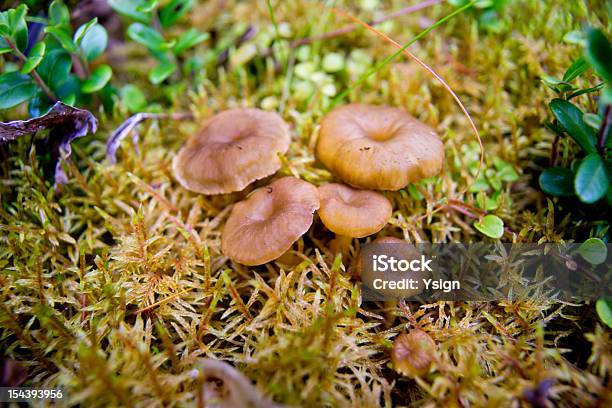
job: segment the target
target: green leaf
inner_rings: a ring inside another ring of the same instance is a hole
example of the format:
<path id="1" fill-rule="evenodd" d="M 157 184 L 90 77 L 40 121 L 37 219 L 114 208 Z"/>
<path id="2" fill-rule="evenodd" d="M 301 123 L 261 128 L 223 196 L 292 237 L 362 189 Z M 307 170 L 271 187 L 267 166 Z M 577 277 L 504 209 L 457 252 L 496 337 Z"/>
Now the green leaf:
<path id="1" fill-rule="evenodd" d="M 36 117 L 41 116 L 47 113 L 52 106 L 52 104 L 47 97 L 44 92 L 38 91 L 34 96 L 34 97 L 30 99 L 28 106 L 28 112 L 31 117 Z"/>
<path id="2" fill-rule="evenodd" d="M 62 49 L 56 49 L 47 53 L 40 64 L 37 71 L 41 77 L 52 89 L 56 90 L 60 89 L 62 85 L 68 77 L 72 67 L 72 61 L 70 55 Z"/>
<path id="3" fill-rule="evenodd" d="M 541 78 L 542 82 L 549 88 L 558 93 L 570 91 L 576 88 L 571 84 L 555 78 L 547 75 L 542 75 Z"/>
<path id="4" fill-rule="evenodd" d="M 587 44 L 585 52 L 585 58 L 595 70 L 601 78 L 607 81 L 612 81 L 612 64 L 609 63 L 612 61 L 612 46 L 604 34 L 599 30 L 593 29 L 589 29 L 587 33 Z"/>
<path id="5" fill-rule="evenodd" d="M 497 209 L 499 206 L 499 196 L 497 192 L 493 197 L 485 197 L 485 208 L 487 211 L 491 211 Z"/>
<path id="6" fill-rule="evenodd" d="M 589 203 L 594 203 L 605 195 L 609 187 L 609 182 L 604 162 L 598 153 L 591 153 L 584 159 L 578 168 L 574 182 L 575 190 L 582 202 Z"/>
<path id="7" fill-rule="evenodd" d="M 83 53 L 88 61 L 92 61 L 94 60 L 104 53 L 108 44 L 108 35 L 106 29 L 99 24 L 93 24 L 83 35 L 80 42 L 80 48 L 82 49 Z"/>
<path id="8" fill-rule="evenodd" d="M 563 82 L 569 82 L 581 75 L 588 70 L 590 66 L 584 57 L 580 57 L 568 68 L 563 77 Z"/>
<path id="9" fill-rule="evenodd" d="M 118 13 L 125 16 L 142 23 L 150 23 L 152 16 L 151 12 L 142 11 L 144 6 L 146 6 L 146 1 L 142 0 L 108 0 L 108 4 Z"/>
<path id="10" fill-rule="evenodd" d="M 53 26 L 62 25 L 69 26 L 70 22 L 70 14 L 68 8 L 59 0 L 54 0 L 49 7 L 49 24 Z"/>
<path id="11" fill-rule="evenodd" d="M 541 189 L 546 193 L 553 196 L 566 197 L 575 195 L 574 188 L 574 173 L 569 169 L 561 167 L 554 167 L 543 170 L 539 178 L 539 184 Z"/>
<path id="12" fill-rule="evenodd" d="M 156 8 L 158 4 L 158 0 L 145 0 L 143 4 L 137 7 L 138 10 L 146 13 L 151 12 Z"/>
<path id="13" fill-rule="evenodd" d="M 517 173 L 513 167 L 509 165 L 500 169 L 497 175 L 502 181 L 508 182 L 512 182 L 517 181 L 519 177 Z"/>
<path id="14" fill-rule="evenodd" d="M 56 87 L 55 91 L 58 98 L 65 103 L 71 105 L 76 101 L 77 96 L 81 97 L 81 80 L 75 75 L 69 74 L 59 87 Z"/>
<path id="15" fill-rule="evenodd" d="M 65 50 L 71 53 L 75 52 L 77 50 L 77 46 L 73 41 L 69 32 L 65 27 L 61 26 L 53 26 L 49 27 L 46 27 L 44 31 L 52 35 L 62 46 Z"/>
<path id="16" fill-rule="evenodd" d="M 24 51 L 27 45 L 28 35 L 28 30 L 25 18 L 27 11 L 27 6 L 23 4 L 19 6 L 0 13 L 0 26 L 2 26 L 5 33 L 4 35 L 10 38 L 12 42 L 16 44 L 21 51 Z M 8 46 L 5 40 L 1 38 L 0 45 L 0 49 L 5 51 Z"/>
<path id="17" fill-rule="evenodd" d="M 108 112 L 112 112 L 115 105 L 115 101 L 118 94 L 117 90 L 110 82 L 98 93 L 105 111 Z"/>
<path id="18" fill-rule="evenodd" d="M 578 44 L 583 45 L 586 41 L 586 37 L 584 31 L 580 30 L 575 30 L 569 32 L 564 35 L 563 40 L 568 43 L 573 44 Z"/>
<path id="19" fill-rule="evenodd" d="M 135 113 L 139 112 L 146 108 L 147 104 L 146 97 L 140 89 L 134 85 L 128 84 L 123 87 L 120 92 L 121 102 L 127 107 L 130 112 Z"/>
<path id="20" fill-rule="evenodd" d="M 178 55 L 182 54 L 186 50 L 208 39 L 210 34 L 200 32 L 194 28 L 190 28 L 179 37 L 174 47 L 174 54 Z"/>
<path id="21" fill-rule="evenodd" d="M 173 0 L 165 6 L 160 10 L 159 16 L 162 27 L 167 28 L 171 26 L 190 10 L 194 3 L 194 0 Z"/>
<path id="22" fill-rule="evenodd" d="M 585 123 L 595 130 L 597 130 L 601 127 L 602 123 L 602 118 L 596 114 L 592 113 L 586 113 L 583 115 L 583 119 Z"/>
<path id="23" fill-rule="evenodd" d="M 11 72 L 0 76 L 0 109 L 8 109 L 28 100 L 34 96 L 37 90 L 36 86 L 29 76 L 16 72 Z"/>
<path id="24" fill-rule="evenodd" d="M 593 130 L 583 122 L 583 112 L 573 104 L 562 99 L 554 99 L 550 102 L 549 106 L 552 112 L 569 135 L 586 153 L 592 153 L 596 151 L 595 146 L 597 142 L 597 138 Z"/>
<path id="25" fill-rule="evenodd" d="M 152 50 L 158 51 L 162 50 L 165 41 L 161 34 L 156 31 L 152 28 L 140 23 L 132 23 L 128 28 L 127 33 L 130 38 L 135 41 L 143 45 Z"/>
<path id="26" fill-rule="evenodd" d="M 570 94 L 567 98 L 567 100 L 573 99 L 573 98 L 583 94 L 587 94 L 590 93 L 595 92 L 601 89 L 605 86 L 605 82 L 602 82 L 593 87 L 578 90 Z M 602 100 L 603 102 L 603 97 Z"/>
<path id="27" fill-rule="evenodd" d="M 13 30 L 14 35 L 18 29 L 21 22 L 25 20 L 27 13 L 28 7 L 24 4 L 20 4 L 17 8 L 9 10 L 9 19 L 10 23 L 9 27 Z"/>
<path id="28" fill-rule="evenodd" d="M 97 17 L 96 17 L 91 20 L 85 24 L 82 25 L 78 28 L 73 37 L 73 42 L 78 46 L 80 46 L 84 35 L 86 34 L 89 29 L 97 23 Z"/>
<path id="29" fill-rule="evenodd" d="M 476 0 L 473 7 L 481 9 L 488 8 L 490 8 L 492 5 L 493 7 L 493 0 Z"/>
<path id="30" fill-rule="evenodd" d="M 612 298 L 599 298 L 596 303 L 596 310 L 599 317 L 602 322 L 606 324 L 610 328 L 612 328 Z"/>
<path id="31" fill-rule="evenodd" d="M 483 217 L 482 221 L 478 221 L 474 223 L 474 227 L 479 231 L 485 235 L 492 238 L 497 239 L 501 238 L 503 236 L 504 228 L 504 223 L 499 217 L 495 215 L 490 214 Z"/>
<path id="32" fill-rule="evenodd" d="M 413 199 L 419 201 L 423 199 L 424 197 L 416 187 L 414 184 L 409 184 L 407 188 L 410 195 Z"/>
<path id="33" fill-rule="evenodd" d="M 4 39 L 5 38 L 0 37 L 0 55 L 7 53 L 9 53 L 12 51 Z"/>
<path id="34" fill-rule="evenodd" d="M 607 105 L 612 104 L 612 86 L 607 86 L 603 91 L 601 95 L 600 102 L 600 104 Z"/>
<path id="35" fill-rule="evenodd" d="M 149 72 L 149 80 L 154 84 L 158 84 L 162 82 L 166 79 L 177 69 L 176 65 L 170 62 L 162 62 L 157 66 Z"/>
<path id="36" fill-rule="evenodd" d="M 601 239 L 597 238 L 590 238 L 580 245 L 576 252 L 581 255 L 586 261 L 593 265 L 597 265 L 601 264 L 605 262 L 607 258 L 607 246 Z"/>
<path id="37" fill-rule="evenodd" d="M 43 58 L 46 50 L 46 46 L 44 42 L 37 42 L 31 50 L 28 58 L 21 69 L 21 73 L 26 74 L 30 73 L 33 70 L 39 65 Z"/>
<path id="38" fill-rule="evenodd" d="M 104 87 L 108 83 L 112 76 L 112 70 L 110 66 L 104 64 L 99 66 L 83 84 L 82 83 L 81 89 L 83 93 L 93 93 L 98 91 Z"/>
<path id="39" fill-rule="evenodd" d="M 502 186 L 502 182 L 495 169 L 485 169 L 485 176 L 488 182 L 495 191 L 497 191 L 501 190 Z"/>
<path id="40" fill-rule="evenodd" d="M 488 182 L 484 174 L 481 173 L 478 178 L 474 181 L 470 187 L 469 191 L 472 192 L 486 191 L 490 189 L 491 187 Z"/>

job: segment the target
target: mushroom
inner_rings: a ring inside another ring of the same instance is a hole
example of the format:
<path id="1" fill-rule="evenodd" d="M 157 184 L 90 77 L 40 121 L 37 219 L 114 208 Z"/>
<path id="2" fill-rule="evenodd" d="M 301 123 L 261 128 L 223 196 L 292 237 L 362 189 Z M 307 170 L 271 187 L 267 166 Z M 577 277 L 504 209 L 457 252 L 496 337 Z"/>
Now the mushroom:
<path id="1" fill-rule="evenodd" d="M 222 232 L 221 241 L 221 250 L 229 258 L 239 263 L 250 266 L 260 265 L 276 259 L 285 253 L 310 227 L 313 221 L 313 214 L 319 207 L 319 196 L 317 188 L 308 182 L 292 177 L 283 177 L 266 186 L 256 190 L 246 199 L 235 204 Z"/>
<path id="2" fill-rule="evenodd" d="M 240 191 L 254 181 L 268 176 L 276 172 L 282 166 L 278 155 L 287 152 L 290 142 L 289 127 L 277 113 L 249 108 L 239 108 L 222 112 L 208 119 L 200 130 L 191 138 L 175 157 L 172 164 L 175 177 L 186 189 L 205 194 L 221 194 Z"/>
<path id="3" fill-rule="evenodd" d="M 413 245 L 401 239 L 393 237 L 381 237 L 364 246 L 361 250 L 361 253 L 357 260 L 356 267 L 356 271 L 364 285 L 366 286 L 376 294 L 390 300 L 389 298 L 399 299 L 404 298 L 408 298 L 419 294 L 424 290 L 423 280 L 430 277 L 429 271 L 408 271 L 404 272 L 397 270 L 388 270 L 384 272 L 374 271 L 372 259 L 375 254 L 377 256 L 386 255 L 388 259 L 392 257 L 398 260 L 404 260 L 409 261 L 421 258 L 417 248 Z M 377 278 L 386 281 L 393 281 L 398 282 L 404 280 L 411 279 L 416 282 L 417 288 L 413 289 L 409 288 L 388 288 L 376 289 L 374 282 Z"/>
<path id="4" fill-rule="evenodd" d="M 419 329 L 415 329 L 407 333 L 402 333 L 394 340 L 391 352 L 391 360 L 393 368 L 400 374 L 411 377 L 423 376 L 428 372 L 432 363 L 436 361 L 436 343 L 427 333 Z"/>
<path id="5" fill-rule="evenodd" d="M 392 214 L 392 206 L 388 199 L 381 194 L 374 191 L 355 189 L 342 184 L 330 183 L 319 187 L 319 192 L 321 203 L 318 213 L 324 225 L 337 235 L 335 242 L 340 253 L 349 246 L 352 238 L 362 238 L 373 234 L 381 230 L 387 223 Z"/>
<path id="6" fill-rule="evenodd" d="M 412 182 L 438 174 L 442 168 L 444 156 L 443 144 L 433 129 L 401 110 L 386 106 L 378 106 L 363 104 L 350 104 L 335 109 L 323 119 L 316 148 L 316 156 L 331 172 L 348 184 L 359 188 L 379 190 L 398 190 Z"/>

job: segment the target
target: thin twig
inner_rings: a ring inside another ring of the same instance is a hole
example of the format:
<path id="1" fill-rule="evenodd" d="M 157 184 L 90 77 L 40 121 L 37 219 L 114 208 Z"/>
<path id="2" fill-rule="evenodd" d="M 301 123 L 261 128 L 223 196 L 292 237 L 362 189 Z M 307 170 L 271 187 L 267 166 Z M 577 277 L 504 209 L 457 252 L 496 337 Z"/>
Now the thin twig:
<path id="1" fill-rule="evenodd" d="M 462 207 L 480 215 L 485 215 L 488 213 L 487 212 L 470 205 L 463 202 L 459 200 L 453 199 L 448 199 L 448 202 L 453 205 Z"/>
<path id="2" fill-rule="evenodd" d="M 112 164 L 116 163 L 116 150 L 118 149 L 120 142 L 136 128 L 139 124 L 145 120 L 152 119 L 183 120 L 193 120 L 194 118 L 193 114 L 188 112 L 179 112 L 175 113 L 163 113 L 159 114 L 153 113 L 139 113 L 132 116 L 125 121 L 112 133 L 107 142 L 107 150 L 106 152 L 107 158 Z"/>
<path id="3" fill-rule="evenodd" d="M 34 68 L 30 73 L 31 76 L 37 84 L 40 87 L 50 100 L 53 103 L 59 101 L 53 92 L 42 79 Z M 4 36 L 3 38 L 7 44 L 12 50 L 14 54 L 18 57 L 22 64 L 22 66 L 26 63 L 27 59 L 28 59 L 8 37 Z"/>
<path id="4" fill-rule="evenodd" d="M 560 138 L 559 134 L 555 132 L 555 136 L 553 140 L 552 145 L 550 161 L 550 166 L 553 167 L 555 166 L 557 161 L 558 155 L 558 146 Z"/>

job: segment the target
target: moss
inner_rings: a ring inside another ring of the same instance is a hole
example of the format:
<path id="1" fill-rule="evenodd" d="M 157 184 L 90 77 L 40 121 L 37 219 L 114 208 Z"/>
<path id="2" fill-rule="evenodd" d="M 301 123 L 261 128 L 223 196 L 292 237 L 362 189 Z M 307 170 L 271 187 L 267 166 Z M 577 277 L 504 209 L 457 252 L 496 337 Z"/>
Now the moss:
<path id="1" fill-rule="evenodd" d="M 9 146 L 10 168 L 2 175 L 0 221 L 0 344 L 5 353 L 28 369 L 30 385 L 66 387 L 70 403 L 91 406 L 181 406 L 194 404 L 198 384 L 191 371 L 199 358 L 208 357 L 232 362 L 275 402 L 305 406 L 456 405 L 486 406 L 528 403 L 525 391 L 538 389 L 545 380 L 552 380 L 551 400 L 560 405 L 602 406 L 610 375 L 612 342 L 609 329 L 599 326 L 591 304 L 571 305 L 536 299 L 492 303 L 446 302 L 407 305 L 361 302 L 359 286 L 350 276 L 355 247 L 341 264 L 327 247 L 333 237 L 315 221 L 315 227 L 294 246 L 294 256 L 301 262 L 289 268 L 273 263 L 253 268 L 233 264 L 220 254 L 219 235 L 232 204 L 249 192 L 207 197 L 186 191 L 171 177 L 171 158 L 196 127 L 194 123 L 153 122 L 143 126 L 138 152 L 124 142 L 117 166 L 104 162 L 104 141 L 125 115 L 122 108 L 102 115 L 99 133 L 75 143 L 73 163 L 66 164 L 70 182 L 57 192 L 51 187 L 26 140 Z M 563 43 L 562 36 L 586 22 L 603 27 L 610 22 L 596 4 L 588 12 L 582 2 L 512 2 L 504 11 L 508 27 L 497 34 L 480 32 L 470 15 L 459 15 L 411 48 L 442 75 L 465 102 L 483 134 L 487 167 L 498 157 L 514 166 L 520 176 L 516 184 L 503 183 L 498 213 L 510 229 L 531 242 L 572 240 L 590 225 L 558 216 L 552 203 L 537 192 L 534 179 L 549 154 L 552 135 L 540 124 L 549 117 L 545 103 L 553 96 L 537 79 L 543 73 L 559 76 L 580 53 L 579 46 Z M 420 242 L 478 241 L 483 239 L 459 212 L 433 211 L 446 196 L 476 206 L 477 193 L 459 194 L 471 176 L 461 160 L 473 138 L 467 123 L 449 95 L 413 62 L 397 60 L 350 94 L 350 100 L 394 105 L 407 110 L 440 131 L 446 144 L 447 167 L 435 182 L 421 183 L 404 191 L 386 194 L 396 209 L 390 224 L 381 233 Z M 190 80 L 198 87 L 171 100 L 149 88 L 160 105 L 176 110 L 191 109 L 199 119 L 233 106 L 258 106 L 268 96 L 283 102 L 283 116 L 292 125 L 294 139 L 281 171 L 320 184 L 332 178 L 312 157 L 318 122 L 331 99 L 317 91 L 303 101 L 293 94 L 286 75 L 276 73 L 271 56 L 231 69 L 210 70 Z M 388 366 L 392 339 L 416 325 L 435 339 L 439 357 L 428 374 L 415 379 L 399 376 Z M 205 4 L 194 9 L 191 23 L 219 31 L 245 21 L 268 29 L 270 22 L 265 5 L 230 4 L 221 10 Z M 295 35 L 314 35 L 347 23 L 312 2 L 284 2 L 275 9 L 277 22 L 291 22 Z M 311 56 L 359 49 L 379 61 L 396 51 L 361 29 L 352 34 L 312 44 Z M 434 21 L 448 12 L 448 6 L 438 6 L 400 19 L 389 34 L 402 42 L 417 32 L 423 20 Z M 119 80 L 145 81 L 140 69 L 129 64 L 116 67 Z M 337 89 L 343 89 L 357 77 L 346 74 L 335 76 Z M 586 343 L 590 348 L 587 359 L 573 359 L 575 350 Z M 576 101 L 587 108 L 595 105 L 592 97 L 582 96 Z M 572 145 L 561 146 L 562 160 L 568 160 Z M 384 6 L 386 11 L 401 8 L 398 2 Z M 133 52 L 128 49 L 115 49 L 115 55 Z"/>

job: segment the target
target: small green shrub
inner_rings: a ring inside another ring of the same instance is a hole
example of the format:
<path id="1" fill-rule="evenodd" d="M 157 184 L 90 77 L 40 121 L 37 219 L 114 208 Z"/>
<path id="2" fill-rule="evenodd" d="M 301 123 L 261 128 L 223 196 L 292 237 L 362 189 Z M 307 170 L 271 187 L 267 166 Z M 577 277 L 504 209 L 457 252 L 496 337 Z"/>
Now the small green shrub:
<path id="1" fill-rule="evenodd" d="M 148 72 L 150 82 L 157 85 L 163 82 L 176 72 L 180 72 L 179 67 L 180 58 L 184 56 L 186 51 L 208 39 L 209 34 L 201 32 L 194 28 L 190 28 L 173 38 L 166 31 L 171 27 L 193 7 L 194 0 L 173 0 L 163 5 L 156 0 L 109 0 L 109 4 L 116 12 L 133 22 L 127 28 L 126 33 L 127 37 L 146 47 L 151 56 L 157 61 L 157 65 Z"/>
<path id="2" fill-rule="evenodd" d="M 0 109 L 8 109 L 27 102 L 30 116 L 39 116 L 47 112 L 53 103 L 61 101 L 69 105 L 85 106 L 91 103 L 93 95 L 99 95 L 107 108 L 112 104 L 113 89 L 110 83 L 112 69 L 106 64 L 94 64 L 105 51 L 108 43 L 108 36 L 104 27 L 97 23 L 97 17 L 79 27 L 74 32 L 70 24 L 70 15 L 67 7 L 59 0 L 54 0 L 49 7 L 47 19 L 28 16 L 28 7 L 24 4 L 0 13 L 0 54 L 12 55 L 12 58 L 4 58 L 0 80 Z M 27 22 L 45 25 L 41 38 L 29 38 Z"/>
<path id="3" fill-rule="evenodd" d="M 600 31 L 592 29 L 588 32 L 584 56 L 576 60 L 567 70 L 561 80 L 547 76 L 543 77 L 543 82 L 559 96 L 548 104 L 555 119 L 545 125 L 556 134 L 556 141 L 553 147 L 552 167 L 545 169 L 539 177 L 539 184 L 543 191 L 549 195 L 561 197 L 575 197 L 585 204 L 594 204 L 602 200 L 609 206 L 612 202 L 610 184 L 612 163 L 609 157 L 609 151 L 612 145 L 610 136 L 612 91 L 609 82 L 612 77 L 612 70 L 608 64 L 612 59 L 612 48 L 608 40 Z M 580 152 L 576 156 L 570 167 L 555 166 L 556 156 L 556 142 L 567 134 L 580 148 Z M 570 101 L 580 95 L 596 92 L 604 88 L 599 100 L 599 111 L 595 113 L 586 113 Z M 581 89 L 571 83 L 592 67 L 603 82 L 595 86 Z"/>

